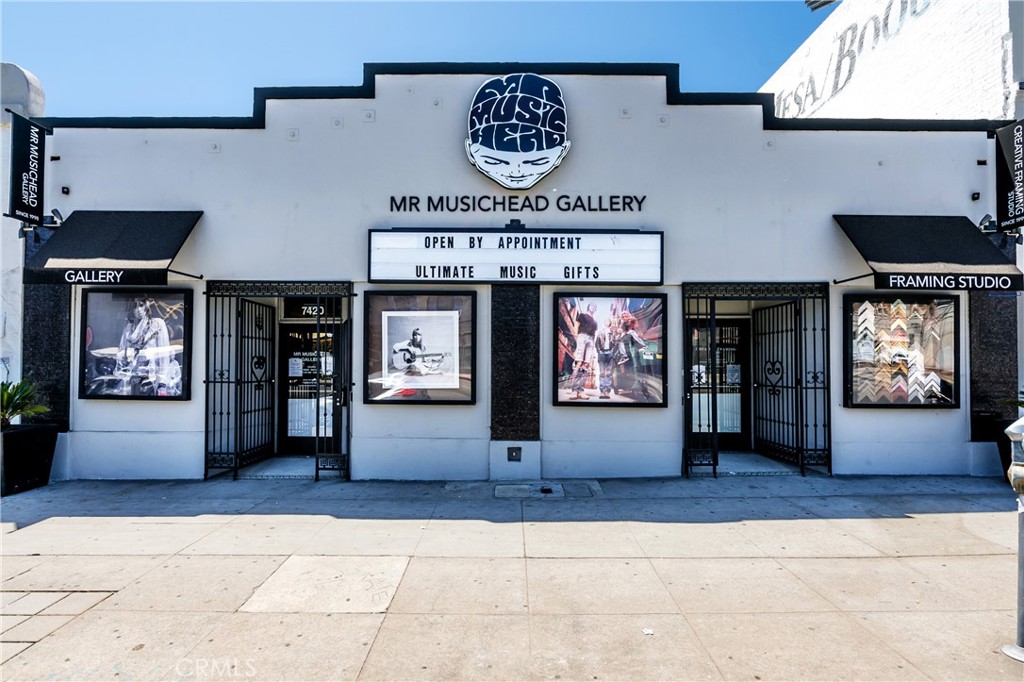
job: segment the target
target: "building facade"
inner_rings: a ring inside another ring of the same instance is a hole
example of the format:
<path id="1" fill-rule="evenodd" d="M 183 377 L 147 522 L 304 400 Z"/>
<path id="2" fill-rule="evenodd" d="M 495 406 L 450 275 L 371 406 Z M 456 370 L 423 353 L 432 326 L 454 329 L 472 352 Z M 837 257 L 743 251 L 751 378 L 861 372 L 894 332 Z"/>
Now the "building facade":
<path id="1" fill-rule="evenodd" d="M 25 261 L 26 301 L 38 290 L 64 301 L 56 310 L 26 310 L 26 334 L 38 332 L 35 351 L 64 368 L 69 404 L 54 476 L 72 478 L 196 478 L 228 472 L 275 455 L 313 454 L 316 468 L 360 479 L 499 479 L 559 477 L 675 476 L 715 465 L 720 452 L 757 452 L 806 468 L 838 473 L 998 473 L 995 450 L 971 440 L 975 292 L 1011 297 L 1024 287 L 1021 272 L 977 229 L 979 204 L 972 196 L 992 193 L 995 121 L 797 121 L 775 118 L 771 96 L 683 94 L 672 65 L 368 64 L 360 87 L 257 89 L 252 117 L 224 119 L 48 119 L 48 203 L 66 219 Z"/>
<path id="2" fill-rule="evenodd" d="M 962 2 L 955 0 L 843 0 L 810 36 L 758 91 L 774 95 L 777 115 L 783 118 L 843 118 L 1016 120 L 1024 117 L 1024 1 L 1018 0 L 985 0 L 981 2 Z"/>

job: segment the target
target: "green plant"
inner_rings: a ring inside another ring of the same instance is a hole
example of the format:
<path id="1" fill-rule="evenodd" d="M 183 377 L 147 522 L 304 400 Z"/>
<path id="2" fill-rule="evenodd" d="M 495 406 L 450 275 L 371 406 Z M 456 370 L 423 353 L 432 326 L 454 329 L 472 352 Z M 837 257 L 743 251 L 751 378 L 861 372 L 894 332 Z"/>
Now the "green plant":
<path id="1" fill-rule="evenodd" d="M 1021 390 L 1017 398 L 1001 401 L 999 403 L 1010 406 L 1014 406 L 1020 408 L 1024 408 L 1024 390 Z"/>
<path id="2" fill-rule="evenodd" d="M 35 391 L 35 384 L 23 380 L 15 382 L 0 382 L 0 430 L 6 429 L 10 426 L 13 419 L 20 416 L 35 416 L 49 412 L 49 408 L 36 402 Z"/>

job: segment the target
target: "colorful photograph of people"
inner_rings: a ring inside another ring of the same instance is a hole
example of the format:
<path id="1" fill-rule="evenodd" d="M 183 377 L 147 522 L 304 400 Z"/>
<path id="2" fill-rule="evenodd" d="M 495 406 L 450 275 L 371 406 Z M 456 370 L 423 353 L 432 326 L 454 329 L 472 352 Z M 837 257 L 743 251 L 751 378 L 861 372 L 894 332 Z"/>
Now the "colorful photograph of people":
<path id="1" fill-rule="evenodd" d="M 555 294 L 556 342 L 556 384 L 555 405 L 632 405 L 665 406 L 664 326 L 663 319 L 665 300 L 663 296 L 650 296 L 641 298 L 619 297 L 599 297 Z"/>
<path id="2" fill-rule="evenodd" d="M 84 319 L 81 393 L 83 397 L 115 397 L 181 399 L 187 397 L 184 393 L 186 364 L 187 306 L 192 292 L 179 291 L 114 293 L 89 290 L 86 299 Z"/>

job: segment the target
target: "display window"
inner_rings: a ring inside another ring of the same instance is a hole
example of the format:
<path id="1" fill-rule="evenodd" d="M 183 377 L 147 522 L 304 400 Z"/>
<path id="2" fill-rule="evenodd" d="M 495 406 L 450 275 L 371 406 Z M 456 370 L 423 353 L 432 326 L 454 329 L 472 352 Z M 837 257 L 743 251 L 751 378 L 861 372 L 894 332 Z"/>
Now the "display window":
<path id="1" fill-rule="evenodd" d="M 554 302 L 554 404 L 572 406 L 635 406 L 666 407 L 665 332 L 665 296 L 661 294 L 600 294 L 555 293 Z"/>
<path id="2" fill-rule="evenodd" d="M 82 300 L 82 332 L 81 336 L 79 398 L 149 400 L 186 400 L 190 398 L 192 291 L 186 289 L 132 290 L 85 289 Z"/>
<path id="3" fill-rule="evenodd" d="M 365 296 L 365 326 L 364 335 L 365 379 L 364 403 L 475 403 L 475 292 L 367 292 Z"/>
<path id="4" fill-rule="evenodd" d="M 854 295 L 844 296 L 846 393 L 845 404 L 849 407 L 904 407 L 959 408 L 959 298 L 952 296 Z"/>

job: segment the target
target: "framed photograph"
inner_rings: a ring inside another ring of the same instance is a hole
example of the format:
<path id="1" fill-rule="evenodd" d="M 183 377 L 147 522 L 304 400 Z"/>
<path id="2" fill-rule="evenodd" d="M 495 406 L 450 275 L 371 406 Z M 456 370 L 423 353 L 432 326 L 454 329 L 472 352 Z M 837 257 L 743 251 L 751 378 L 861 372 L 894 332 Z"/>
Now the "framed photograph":
<path id="1" fill-rule="evenodd" d="M 190 400 L 192 291 L 188 289 L 84 289 L 82 301 L 82 332 L 81 336 L 79 397 L 87 399 Z"/>
<path id="2" fill-rule="evenodd" d="M 390 403 L 475 404 L 475 292 L 394 292 L 372 291 L 365 294 L 365 319 L 364 342 L 365 370 L 364 403 Z"/>
<path id="3" fill-rule="evenodd" d="M 601 294 L 554 293 L 554 318 L 555 347 L 553 401 L 555 405 L 617 407 L 666 407 L 665 311 L 666 296 L 662 294 Z"/>
<path id="4" fill-rule="evenodd" d="M 959 408 L 959 298 L 955 296 L 849 294 L 844 296 L 844 332 L 845 407 L 926 408 Z"/>

